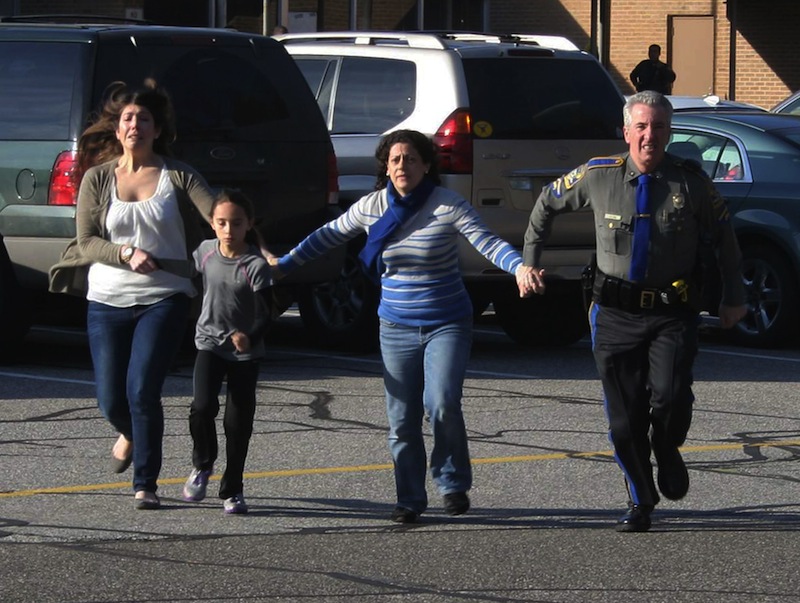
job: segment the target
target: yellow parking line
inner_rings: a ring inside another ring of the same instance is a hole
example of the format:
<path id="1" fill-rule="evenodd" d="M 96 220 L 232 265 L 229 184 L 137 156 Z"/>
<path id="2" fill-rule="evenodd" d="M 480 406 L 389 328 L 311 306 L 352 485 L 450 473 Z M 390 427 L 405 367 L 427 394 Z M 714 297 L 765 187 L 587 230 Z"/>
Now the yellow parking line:
<path id="1" fill-rule="evenodd" d="M 329 474 L 336 474 L 388 470 L 392 468 L 392 463 L 347 466 L 278 470 L 259 472 L 249 472 L 244 474 L 245 479 L 251 479 Z M 473 464 L 496 464 L 598 457 L 613 457 L 613 450 L 577 452 L 565 452 L 472 459 Z M 130 481 L 98 484 L 68 486 L 0 492 L 0 498 L 13 498 L 47 494 L 62 494 L 126 488 L 130 488 Z M 777 447 L 800 446 L 800 440 L 783 440 L 781 441 L 764 441 L 741 443 L 718 444 L 682 447 L 680 450 L 685 453 L 728 450 L 734 450 L 747 447 Z M 168 478 L 159 480 L 159 485 L 182 484 L 186 478 Z M 213 475 L 211 480 L 220 480 L 220 475 Z"/>

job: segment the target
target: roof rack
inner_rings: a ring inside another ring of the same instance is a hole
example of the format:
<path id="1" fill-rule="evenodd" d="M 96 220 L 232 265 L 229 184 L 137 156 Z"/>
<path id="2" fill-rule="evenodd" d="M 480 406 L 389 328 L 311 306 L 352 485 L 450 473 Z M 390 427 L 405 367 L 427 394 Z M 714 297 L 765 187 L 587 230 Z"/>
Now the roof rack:
<path id="1" fill-rule="evenodd" d="M 580 49 L 566 37 L 551 35 L 514 33 L 510 34 L 449 30 L 414 30 L 412 31 L 346 31 L 303 33 L 278 35 L 274 37 L 285 44 L 308 42 L 336 42 L 369 45 L 403 45 L 414 48 L 441 49 L 447 48 L 444 41 L 469 42 L 528 44 L 557 49 L 576 51 Z"/>
<path id="2" fill-rule="evenodd" d="M 277 40 L 285 44 L 319 41 L 324 42 L 337 42 L 367 45 L 403 45 L 414 48 L 445 49 L 446 47 L 439 37 L 426 33 L 408 32 L 346 31 L 324 32 L 287 34 L 274 36 Z"/>
<path id="3" fill-rule="evenodd" d="M 101 15 L 81 14 L 38 14 L 36 15 L 22 15 L 0 16 L 0 22 L 11 23 L 42 23 L 65 24 L 131 24 L 148 25 L 153 23 L 146 20 Z"/>

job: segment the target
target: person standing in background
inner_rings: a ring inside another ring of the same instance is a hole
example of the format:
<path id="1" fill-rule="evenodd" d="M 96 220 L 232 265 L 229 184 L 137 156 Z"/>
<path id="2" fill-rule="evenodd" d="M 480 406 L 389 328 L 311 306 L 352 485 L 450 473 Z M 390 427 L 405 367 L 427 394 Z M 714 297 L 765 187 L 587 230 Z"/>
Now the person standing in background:
<path id="1" fill-rule="evenodd" d="M 670 66 L 660 60 L 661 48 L 658 44 L 651 44 L 648 49 L 648 59 L 642 60 L 633 70 L 630 74 L 630 79 L 638 93 L 647 90 L 652 90 L 667 95 L 671 93 L 672 85 L 676 78 L 676 75 Z"/>

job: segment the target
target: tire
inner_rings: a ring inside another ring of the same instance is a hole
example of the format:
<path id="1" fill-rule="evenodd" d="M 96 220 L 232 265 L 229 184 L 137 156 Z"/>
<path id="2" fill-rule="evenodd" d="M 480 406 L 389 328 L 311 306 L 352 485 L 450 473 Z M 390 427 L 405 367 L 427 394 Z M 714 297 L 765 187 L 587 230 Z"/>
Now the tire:
<path id="1" fill-rule="evenodd" d="M 798 279 L 789 262 L 779 251 L 772 247 L 760 245 L 754 245 L 744 248 L 742 252 L 743 258 L 742 266 L 748 309 L 746 316 L 731 331 L 731 337 L 736 344 L 762 348 L 782 346 L 796 337 L 798 324 L 797 316 L 798 298 Z"/>
<path id="2" fill-rule="evenodd" d="M 348 250 L 340 276 L 334 281 L 300 289 L 297 300 L 298 306 L 304 325 L 318 345 L 357 352 L 370 352 L 378 349 L 378 325 L 377 310 L 379 299 L 379 290 L 362 271 L 357 255 L 360 247 L 353 245 Z"/>
<path id="3" fill-rule="evenodd" d="M 19 285 L 11 262 L 1 235 L 0 236 L 0 319 L 2 323 L 0 327 L 0 362 L 6 363 L 14 361 L 15 354 L 19 349 L 29 328 L 30 322 L 29 304 L 24 300 L 24 293 Z"/>
<path id="4" fill-rule="evenodd" d="M 509 337 L 517 343 L 528 346 L 551 347 L 571 345 L 581 339 L 588 332 L 588 321 L 583 302 L 581 287 L 579 282 L 561 282 L 547 283 L 547 289 L 544 295 L 520 299 L 515 286 L 494 299 L 494 305 L 500 325 Z"/>

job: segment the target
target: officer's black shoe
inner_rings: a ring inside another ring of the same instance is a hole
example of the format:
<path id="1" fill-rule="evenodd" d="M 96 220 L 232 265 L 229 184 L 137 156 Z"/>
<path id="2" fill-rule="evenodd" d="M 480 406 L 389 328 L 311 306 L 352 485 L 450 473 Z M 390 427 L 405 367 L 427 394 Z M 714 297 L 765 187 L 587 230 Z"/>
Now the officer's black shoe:
<path id="1" fill-rule="evenodd" d="M 408 524 L 411 523 L 416 523 L 419 514 L 411 510 L 404 507 L 397 506 L 392 512 L 390 516 L 391 521 Z"/>
<path id="2" fill-rule="evenodd" d="M 657 438 L 653 437 L 652 445 L 658 467 L 658 475 L 657 479 L 660 492 L 667 498 L 671 500 L 680 500 L 687 494 L 689 487 L 689 477 L 688 472 L 679 450 L 675 447 L 660 445 Z"/>
<path id="3" fill-rule="evenodd" d="M 649 530 L 651 526 L 651 520 L 650 515 L 652 511 L 653 507 L 648 505 L 642 505 L 630 504 L 627 512 L 617 522 L 615 529 L 619 532 L 645 532 Z"/>
<path id="4" fill-rule="evenodd" d="M 468 495 L 464 492 L 457 492 L 453 493 L 445 494 L 443 498 L 444 505 L 444 509 L 447 514 L 452 516 L 464 514 L 470 509 L 470 501 Z"/>

